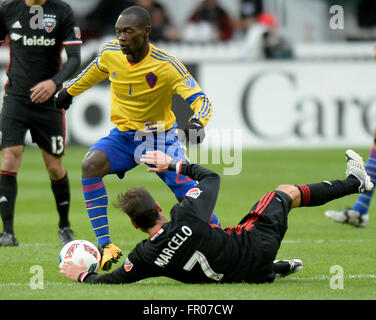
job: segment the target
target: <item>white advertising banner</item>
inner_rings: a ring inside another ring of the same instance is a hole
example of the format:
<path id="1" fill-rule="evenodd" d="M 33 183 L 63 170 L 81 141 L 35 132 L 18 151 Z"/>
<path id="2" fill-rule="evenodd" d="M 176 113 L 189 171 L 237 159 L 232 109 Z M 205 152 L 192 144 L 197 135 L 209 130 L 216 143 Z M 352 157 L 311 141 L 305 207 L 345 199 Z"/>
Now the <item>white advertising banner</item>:
<path id="1" fill-rule="evenodd" d="M 222 131 L 241 133 L 243 147 L 271 148 L 278 147 L 318 147 L 349 146 L 371 146 L 373 131 L 376 126 L 376 64 L 371 61 L 365 62 L 275 62 L 246 64 L 240 63 L 230 64 L 206 63 L 199 66 L 198 81 L 212 102 L 215 109 L 206 130 Z M 210 142 L 212 147 L 220 147 Z M 212 141 L 221 141 L 220 138 Z"/>

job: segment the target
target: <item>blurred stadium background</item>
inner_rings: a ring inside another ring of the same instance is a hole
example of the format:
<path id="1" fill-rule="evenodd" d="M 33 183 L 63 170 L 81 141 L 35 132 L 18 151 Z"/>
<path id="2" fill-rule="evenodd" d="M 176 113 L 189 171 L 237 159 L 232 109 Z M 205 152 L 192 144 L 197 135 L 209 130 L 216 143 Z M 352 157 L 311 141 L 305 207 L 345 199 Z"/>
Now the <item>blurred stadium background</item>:
<path id="1" fill-rule="evenodd" d="M 179 58 L 188 68 L 211 99 L 216 110 L 208 127 L 242 131 L 243 147 L 265 147 L 370 146 L 376 114 L 376 101 L 372 79 L 376 70 L 374 64 L 374 41 L 376 37 L 376 6 L 372 0 L 344 0 L 340 1 L 324 0 L 190 0 L 138 0 L 134 1 L 118 0 L 67 0 L 74 10 L 84 41 L 82 48 L 82 69 L 99 52 L 107 40 L 114 38 L 114 24 L 120 11 L 129 5 L 139 4 L 151 9 L 154 22 L 153 43 Z M 109 119 L 109 83 L 105 81 L 75 99 L 73 108 L 69 109 L 67 125 L 68 142 L 78 144 L 89 145 L 106 134 L 111 126 Z M 184 126 L 191 112 L 184 102 L 178 96 L 174 100 L 174 108 L 180 128 Z M 0 70 L 5 70 L 9 57 L 8 47 L 2 46 L 0 50 Z M 202 4 L 214 6 L 214 10 L 195 10 Z M 208 140 L 206 144 L 215 147 L 221 142 Z M 6 78 L 5 72 L 0 72 L 2 84 Z M 343 21 L 339 20 L 343 12 Z"/>

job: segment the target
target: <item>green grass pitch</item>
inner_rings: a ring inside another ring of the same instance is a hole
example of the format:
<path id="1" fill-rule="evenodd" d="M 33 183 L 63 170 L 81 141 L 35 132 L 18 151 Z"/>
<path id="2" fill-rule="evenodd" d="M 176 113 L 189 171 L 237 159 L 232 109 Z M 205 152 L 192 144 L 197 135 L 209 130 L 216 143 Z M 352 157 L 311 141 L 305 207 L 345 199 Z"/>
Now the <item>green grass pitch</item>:
<path id="1" fill-rule="evenodd" d="M 296 209 L 289 215 L 289 227 L 277 257 L 281 259 L 302 258 L 304 265 L 303 271 L 269 284 L 230 284 L 186 285 L 167 278 L 153 278 L 127 285 L 88 285 L 72 282 L 58 272 L 58 255 L 62 246 L 58 242 L 57 227 L 58 218 L 48 178 L 38 149 L 27 146 L 18 176 L 18 199 L 16 205 L 15 230 L 20 246 L 13 248 L 0 248 L 0 300 L 92 299 L 115 300 L 121 299 L 132 300 L 221 300 L 286 299 L 290 300 L 343 299 L 366 300 L 375 299 L 376 276 L 375 269 L 375 256 L 376 220 L 373 214 L 374 208 L 372 203 L 369 225 L 364 229 L 333 223 L 324 216 L 324 211 L 329 208 L 340 209 L 353 204 L 356 195 L 337 200 L 322 207 Z M 344 149 L 270 150 L 243 150 L 242 174 L 234 176 L 222 176 L 221 189 L 215 211 L 224 226 L 236 224 L 257 200 L 266 192 L 281 184 L 312 183 L 344 177 L 345 165 Z M 82 159 L 87 151 L 87 147 L 68 147 L 64 163 L 69 172 L 72 194 L 70 219 L 76 238 L 96 242 L 84 206 L 80 183 Z M 157 176 L 146 172 L 146 167 L 142 165 L 127 174 L 126 179 L 120 180 L 114 175 L 105 178 L 110 204 L 115 200 L 118 193 L 132 186 L 140 185 L 147 187 L 168 213 L 176 199 Z M 121 262 L 133 247 L 146 236 L 133 228 L 124 214 L 110 205 L 109 218 L 112 241 L 123 249 L 124 255 Z M 35 265 L 43 271 L 43 288 L 32 289 Z M 207 165 L 212 169 L 222 175 L 225 165 Z M 368 149 L 358 149 L 365 160 L 368 155 Z M 343 270 L 343 281 L 339 280 L 340 274 L 338 270 Z"/>

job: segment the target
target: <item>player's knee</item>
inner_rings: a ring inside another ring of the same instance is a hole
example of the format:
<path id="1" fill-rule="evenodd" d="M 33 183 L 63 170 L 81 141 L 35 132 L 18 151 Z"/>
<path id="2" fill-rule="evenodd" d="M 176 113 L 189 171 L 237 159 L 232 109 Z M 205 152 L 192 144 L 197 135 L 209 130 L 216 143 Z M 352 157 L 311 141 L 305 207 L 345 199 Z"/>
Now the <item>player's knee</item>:
<path id="1" fill-rule="evenodd" d="M 279 185 L 276 189 L 277 191 L 281 191 L 285 193 L 293 200 L 300 196 L 300 194 L 299 190 L 296 186 L 287 184 L 283 184 L 285 185 Z"/>
<path id="2" fill-rule="evenodd" d="M 55 162 L 51 162 L 47 164 L 47 170 L 49 175 L 52 180 L 59 180 L 63 178 L 65 176 L 66 172 L 66 171 L 62 164 L 57 161 Z"/>
<path id="3" fill-rule="evenodd" d="M 94 150 L 96 151 L 89 152 L 85 157 L 82 163 L 82 176 L 85 178 L 99 177 L 103 177 L 104 176 L 110 172 L 110 166 L 109 161 L 107 157 L 103 152 Z"/>
<path id="4" fill-rule="evenodd" d="M 6 148 L 2 150 L 2 169 L 6 171 L 14 172 L 18 171 L 19 166 L 21 162 L 22 156 L 22 152 L 19 152 L 12 148 Z"/>

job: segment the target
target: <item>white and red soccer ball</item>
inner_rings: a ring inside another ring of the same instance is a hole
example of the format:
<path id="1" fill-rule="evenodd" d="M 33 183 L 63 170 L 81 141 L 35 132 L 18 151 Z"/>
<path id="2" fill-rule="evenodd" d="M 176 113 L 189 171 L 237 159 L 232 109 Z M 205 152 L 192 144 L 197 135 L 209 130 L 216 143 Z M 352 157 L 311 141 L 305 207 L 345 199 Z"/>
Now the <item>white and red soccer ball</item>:
<path id="1" fill-rule="evenodd" d="M 60 262 L 59 267 L 61 267 L 63 263 L 67 261 L 71 261 L 80 266 L 80 260 L 83 260 L 84 263 L 88 272 L 96 272 L 99 270 L 101 257 L 100 253 L 97 248 L 94 244 L 86 240 L 73 240 L 65 245 L 60 252 L 59 258 Z"/>

